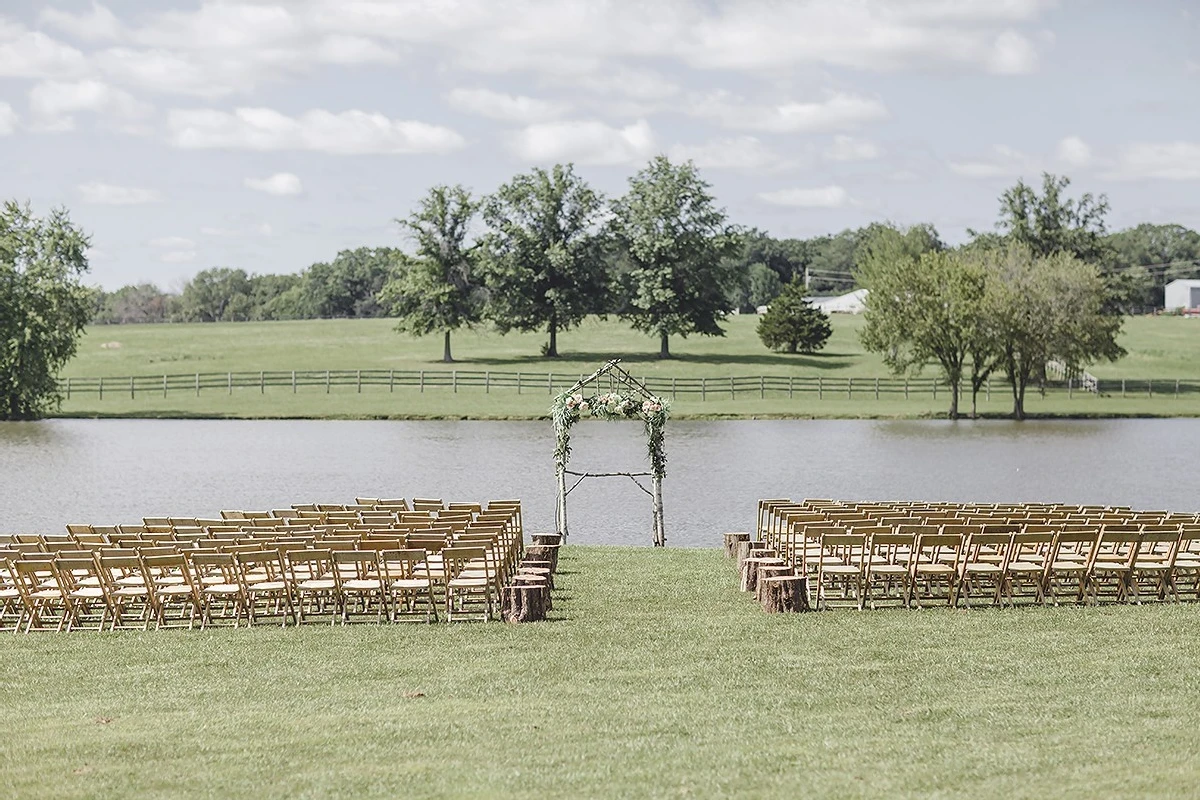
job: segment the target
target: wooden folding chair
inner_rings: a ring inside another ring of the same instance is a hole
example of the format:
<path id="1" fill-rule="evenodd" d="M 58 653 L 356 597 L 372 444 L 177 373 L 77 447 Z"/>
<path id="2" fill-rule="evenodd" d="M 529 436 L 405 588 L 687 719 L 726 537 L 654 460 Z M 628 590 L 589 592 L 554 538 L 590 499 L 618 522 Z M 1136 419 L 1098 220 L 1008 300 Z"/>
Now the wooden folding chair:
<path id="1" fill-rule="evenodd" d="M 54 567 L 58 574 L 60 583 L 71 602 L 71 612 L 65 630 L 88 629 L 102 631 L 109 618 L 110 608 L 104 589 L 102 572 L 93 553 L 83 556 L 55 558 Z"/>
<path id="2" fill-rule="evenodd" d="M 285 628 L 289 620 L 296 621 L 290 588 L 280 549 L 264 549 L 234 553 L 238 568 L 238 575 L 246 605 L 248 626 L 251 626 L 262 617 L 279 617 L 281 626 Z"/>
<path id="3" fill-rule="evenodd" d="M 378 551 L 379 566 L 389 601 L 390 620 L 394 622 L 405 617 L 411 617 L 423 614 L 425 622 L 436 622 L 438 618 L 437 607 L 434 595 L 434 583 L 427 569 L 418 571 L 417 567 L 425 562 L 427 555 L 423 549 L 397 549 Z"/>
<path id="4" fill-rule="evenodd" d="M 154 613 L 151 591 L 140 556 L 136 550 L 103 550 L 98 554 L 103 589 L 112 617 L 111 630 L 136 627 L 126 622 L 127 615 L 135 615 L 141 630 L 147 630 Z"/>
<path id="5" fill-rule="evenodd" d="M 332 551 L 325 549 L 293 550 L 286 553 L 286 559 L 290 586 L 294 600 L 298 624 L 305 624 L 307 615 L 316 616 L 328 613 L 332 615 L 330 623 L 335 623 L 337 619 L 336 609 L 338 605 L 337 580 L 335 576 Z"/>
<path id="6" fill-rule="evenodd" d="M 1140 605 L 1144 599 L 1165 600 L 1173 590 L 1175 564 L 1181 541 L 1181 532 L 1178 526 L 1172 529 L 1143 531 L 1131 566 L 1128 583 L 1128 598 Z M 1179 600 L 1176 593 L 1174 599 Z"/>
<path id="7" fill-rule="evenodd" d="M 951 606 L 961 600 L 966 607 L 970 607 L 973 594 L 987 593 L 993 605 L 1000 605 L 1004 589 L 1013 533 L 1009 532 L 985 532 L 971 534 L 966 543 L 963 556 L 959 563 L 959 572 L 957 580 L 957 595 Z"/>
<path id="8" fill-rule="evenodd" d="M 1045 582 L 1055 535 L 1052 529 L 1047 528 L 1043 530 L 1026 530 L 1013 534 L 1010 546 L 1009 558 L 1005 567 L 1003 597 L 1011 605 L 1027 601 L 1037 604 L 1043 603 L 1045 598 Z"/>
<path id="9" fill-rule="evenodd" d="M 48 629 L 42 626 L 53 623 L 55 631 L 61 631 L 68 625 L 73 613 L 73 606 L 67 590 L 62 583 L 51 559 L 34 559 L 22 558 L 12 562 L 12 575 L 24 608 L 25 632 Z"/>
<path id="10" fill-rule="evenodd" d="M 442 561 L 445 577 L 447 622 L 466 615 L 470 617 L 473 608 L 486 621 L 490 620 L 493 614 L 494 601 L 492 589 L 492 580 L 485 575 L 479 574 L 479 570 L 485 566 L 487 557 L 486 549 L 482 547 L 448 547 L 441 550 Z"/>
<path id="11" fill-rule="evenodd" d="M 149 584 L 150 596 L 157 627 L 182 627 L 193 628 L 203 609 L 203 600 L 193 579 L 192 567 L 184 554 L 143 555 L 144 571 Z"/>
<path id="12" fill-rule="evenodd" d="M 870 550 L 865 581 L 865 600 L 873 610 L 884 605 L 907 606 L 911 589 L 912 563 L 917 537 L 911 533 L 890 532 L 873 534 L 869 543 Z"/>
<path id="13" fill-rule="evenodd" d="M 1098 528 L 1082 530 L 1061 530 L 1056 534 L 1047 566 L 1044 593 L 1045 599 L 1057 605 L 1065 590 L 1071 590 L 1077 603 L 1081 603 L 1085 600 L 1089 573 L 1097 540 L 1100 533 Z"/>
<path id="14" fill-rule="evenodd" d="M 1093 603 L 1097 604 L 1103 601 L 1125 602 L 1129 593 L 1133 564 L 1138 553 L 1139 543 L 1142 535 L 1138 526 L 1115 526 L 1114 529 L 1102 528 L 1093 551 L 1093 555 L 1087 574 L 1086 596 Z"/>
<path id="15" fill-rule="evenodd" d="M 923 534 L 918 537 L 916 549 L 913 556 L 909 603 L 911 607 L 920 608 L 923 600 L 944 601 L 946 605 L 952 605 L 955 599 L 957 579 L 959 572 L 958 565 L 964 543 L 961 534 Z"/>
<path id="16" fill-rule="evenodd" d="M 821 553 L 817 566 L 816 610 L 831 608 L 831 601 L 840 605 L 850 605 L 862 611 L 864 604 L 864 580 L 867 573 L 869 558 L 866 546 L 867 538 L 863 533 L 821 533 L 820 540 Z"/>
<path id="17" fill-rule="evenodd" d="M 372 551 L 352 550 L 348 551 L 332 551 L 340 620 L 343 625 L 349 622 L 352 613 L 367 615 L 374 607 L 377 622 L 382 622 L 387 614 L 386 594 L 383 577 L 379 570 L 376 553 Z"/>
<path id="18" fill-rule="evenodd" d="M 228 552 L 194 551 L 188 554 L 193 571 L 193 579 L 201 600 L 201 630 L 218 620 L 228 621 L 233 627 L 238 627 L 243 614 L 248 614 L 234 555 Z"/>

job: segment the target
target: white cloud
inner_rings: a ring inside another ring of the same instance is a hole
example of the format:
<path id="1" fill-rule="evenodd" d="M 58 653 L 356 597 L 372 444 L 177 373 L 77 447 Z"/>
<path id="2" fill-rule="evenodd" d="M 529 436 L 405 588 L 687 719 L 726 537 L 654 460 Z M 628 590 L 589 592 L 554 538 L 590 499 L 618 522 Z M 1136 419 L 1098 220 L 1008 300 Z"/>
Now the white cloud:
<path id="1" fill-rule="evenodd" d="M 1067 136 L 1058 143 L 1056 153 L 1059 160 L 1071 166 L 1078 167 L 1084 167 L 1092 162 L 1092 152 L 1090 146 L 1078 136 Z"/>
<path id="2" fill-rule="evenodd" d="M 244 178 L 244 185 L 248 188 L 277 196 L 294 195 L 302 193 L 303 189 L 302 183 L 299 177 L 291 173 L 277 173 L 268 177 L 259 179 L 255 178 Z"/>
<path id="3" fill-rule="evenodd" d="M 159 191 L 151 189 L 121 186 L 96 182 L 90 182 L 77 187 L 83 201 L 88 204 L 109 205 L 138 205 L 158 202 L 162 199 Z"/>
<path id="4" fill-rule="evenodd" d="M 565 105 L 541 100 L 521 95 L 514 95 L 483 89 L 460 89 L 453 90 L 446 95 L 447 102 L 453 107 L 465 112 L 503 121 L 525 124 L 551 120 L 561 116 L 570 108 Z"/>
<path id="5" fill-rule="evenodd" d="M 686 110 L 696 116 L 714 119 L 725 127 L 776 133 L 821 132 L 854 129 L 864 124 L 887 119 L 888 111 L 880 100 L 833 92 L 823 100 L 814 102 L 791 102 L 774 105 L 759 105 L 747 104 L 722 92 L 695 100 Z"/>
<path id="6" fill-rule="evenodd" d="M 399 61 L 400 57 L 398 53 L 374 40 L 363 36 L 334 35 L 323 37 L 313 51 L 314 57 L 320 62 L 340 65 L 375 64 L 390 64 Z"/>
<path id="7" fill-rule="evenodd" d="M 85 71 L 85 56 L 75 48 L 57 41 L 39 31 L 30 31 L 0 16 L 0 77 L 23 78 L 63 78 L 77 76 Z"/>
<path id="8" fill-rule="evenodd" d="M 531 125 L 514 135 L 510 141 L 510 149 L 521 159 L 534 162 L 571 161 L 583 164 L 611 165 L 626 164 L 643 160 L 651 156 L 656 149 L 654 136 L 649 124 L 644 119 L 623 128 L 616 128 L 598 121 L 572 121 L 554 122 Z"/>
<path id="9" fill-rule="evenodd" d="M 82 110 L 102 115 L 112 121 L 117 127 L 130 132 L 144 131 L 144 120 L 153 113 L 153 107 L 138 100 L 128 93 L 99 81 L 89 79 L 75 82 L 46 81 L 33 86 L 29 95 L 34 125 L 42 130 L 61 131 L 73 129 L 75 124 L 73 114 Z"/>
<path id="10" fill-rule="evenodd" d="M 949 166 L 952 172 L 960 176 L 975 179 L 983 179 L 999 177 L 1019 178 L 1041 172 L 1041 168 L 1035 160 L 1025 154 L 1005 145 L 994 145 L 991 157 L 950 162 Z"/>
<path id="11" fill-rule="evenodd" d="M 761 169 L 770 166 L 782 169 L 781 157 L 757 138 L 752 136 L 739 136 L 741 137 L 718 139 L 694 145 L 678 144 L 669 149 L 669 156 L 674 160 L 692 160 L 698 168 L 749 170 Z"/>
<path id="12" fill-rule="evenodd" d="M 197 254 L 195 250 L 172 250 L 160 254 L 159 261 L 166 263 L 188 263 L 195 259 Z"/>
<path id="13" fill-rule="evenodd" d="M 39 16 L 40 23 L 59 29 L 73 38 L 91 42 L 118 39 L 122 34 L 122 26 L 114 14 L 106 7 L 93 0 L 90 11 L 76 14 L 52 8 L 44 9 Z"/>
<path id="14" fill-rule="evenodd" d="M 177 250 L 184 250 L 196 247 L 193 240 L 183 237 L 169 236 L 156 238 L 149 241 L 149 245 L 153 247 Z"/>
<path id="15" fill-rule="evenodd" d="M 1128 179 L 1200 180 L 1200 142 L 1176 141 L 1157 143 L 1136 143 L 1129 146 L 1122 154 L 1115 170 L 1107 177 Z"/>
<path id="16" fill-rule="evenodd" d="M 1038 58 L 1037 52 L 1032 42 L 1026 37 L 1015 31 L 1008 30 L 999 34 L 993 41 L 985 61 L 988 71 L 998 74 L 1024 74 L 1035 71 Z"/>
<path id="17" fill-rule="evenodd" d="M 274 234 L 273 228 L 270 224 L 266 222 L 258 223 L 254 228 L 255 232 L 264 237 L 270 237 Z"/>
<path id="18" fill-rule="evenodd" d="M 848 193 L 844 188 L 838 185 L 830 185 L 822 187 L 785 189 L 757 194 L 758 198 L 770 204 L 792 207 L 807 208 L 839 208 L 845 206 L 850 200 Z"/>
<path id="19" fill-rule="evenodd" d="M 824 152 L 824 156 L 827 160 L 846 162 L 871 160 L 879 158 L 882 154 L 882 150 L 874 143 L 870 141 L 845 135 L 837 135 L 830 146 Z"/>
<path id="20" fill-rule="evenodd" d="M 336 113 L 316 108 L 293 118 L 269 108 L 238 108 L 232 113 L 208 109 L 169 111 L 168 124 L 172 143 L 177 147 L 188 149 L 219 148 L 265 151 L 280 150 L 305 150 L 337 154 L 369 154 L 445 153 L 462 148 L 464 139 L 452 129 L 416 121 L 392 120 L 381 114 L 354 110 Z"/>
<path id="21" fill-rule="evenodd" d="M 19 120 L 17 112 L 7 103 L 0 101 L 0 136 L 6 136 L 11 134 L 15 129 Z"/>

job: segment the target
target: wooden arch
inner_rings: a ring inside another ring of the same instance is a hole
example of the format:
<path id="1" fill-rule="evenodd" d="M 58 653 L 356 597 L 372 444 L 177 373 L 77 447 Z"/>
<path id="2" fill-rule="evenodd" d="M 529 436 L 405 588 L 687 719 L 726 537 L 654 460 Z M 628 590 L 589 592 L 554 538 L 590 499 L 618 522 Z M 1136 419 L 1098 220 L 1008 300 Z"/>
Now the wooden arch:
<path id="1" fill-rule="evenodd" d="M 653 500 L 653 545 L 660 547 L 666 545 L 663 518 L 662 480 L 665 475 L 665 453 L 663 449 L 663 428 L 668 410 L 666 402 L 652 393 L 645 385 L 619 366 L 619 359 L 613 359 L 557 396 L 552 410 L 556 437 L 555 457 L 557 496 L 555 517 L 556 531 L 565 538 L 568 532 L 567 517 L 567 497 L 584 479 L 599 477 L 628 477 Z M 570 455 L 570 427 L 584 416 L 599 419 L 641 419 L 646 429 L 651 471 L 598 473 L 573 471 L 567 468 Z M 599 401 L 615 394 L 623 398 L 614 411 Z M 638 478 L 651 477 L 651 488 L 647 489 Z M 600 390 L 607 385 L 607 391 L 584 395 L 585 390 Z M 576 480 L 568 486 L 568 475 Z M 583 404 L 576 402 L 582 396 Z"/>

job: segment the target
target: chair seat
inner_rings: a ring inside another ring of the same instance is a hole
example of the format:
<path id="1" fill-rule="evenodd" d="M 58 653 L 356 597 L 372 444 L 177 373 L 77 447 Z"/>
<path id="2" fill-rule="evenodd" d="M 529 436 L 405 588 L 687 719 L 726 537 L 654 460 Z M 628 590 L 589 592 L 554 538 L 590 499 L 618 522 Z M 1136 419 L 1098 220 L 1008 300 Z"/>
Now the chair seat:
<path id="1" fill-rule="evenodd" d="M 1009 572 L 1040 572 L 1044 570 L 1044 565 L 1036 562 L 1031 562 L 1015 561 L 1009 563 L 1008 568 Z"/>
<path id="2" fill-rule="evenodd" d="M 360 579 L 343 580 L 341 584 L 343 589 L 360 591 L 373 590 L 380 590 L 382 587 L 380 580 Z"/>
<path id="3" fill-rule="evenodd" d="M 177 596 L 188 595 L 192 593 L 192 588 L 184 584 L 170 584 L 157 589 L 156 594 L 160 595 Z"/>
<path id="4" fill-rule="evenodd" d="M 332 590 L 336 588 L 336 581 L 332 579 L 312 579 L 301 582 L 298 588 L 311 591 L 319 591 Z"/>
<path id="5" fill-rule="evenodd" d="M 946 564 L 937 563 L 935 564 L 918 564 L 916 567 L 916 573 L 920 575 L 929 574 L 954 574 L 954 568 Z"/>
<path id="6" fill-rule="evenodd" d="M 273 581 L 261 580 L 248 585 L 247 588 L 253 593 L 266 593 L 286 590 L 287 584 L 282 581 Z"/>
<path id="7" fill-rule="evenodd" d="M 449 581 L 449 586 L 453 588 L 481 587 L 486 586 L 491 582 L 485 578 L 456 577 Z"/>
<path id="8" fill-rule="evenodd" d="M 391 587 L 401 589 L 423 589 L 430 586 L 429 580 L 414 578 L 412 579 L 397 579 L 390 582 Z"/>
<path id="9" fill-rule="evenodd" d="M 100 587 L 81 586 L 70 593 L 71 599 L 99 599 L 103 597 L 103 591 Z M 4 593 L 0 591 L 0 597 L 5 597 Z"/>
<path id="10" fill-rule="evenodd" d="M 240 592 L 240 588 L 238 584 L 219 583 L 209 585 L 204 588 L 205 593 L 214 594 L 235 594 Z"/>
<path id="11" fill-rule="evenodd" d="M 1002 571 L 999 564 L 987 562 L 973 562 L 964 565 L 964 572 L 971 573 L 980 573 L 997 574 Z"/>

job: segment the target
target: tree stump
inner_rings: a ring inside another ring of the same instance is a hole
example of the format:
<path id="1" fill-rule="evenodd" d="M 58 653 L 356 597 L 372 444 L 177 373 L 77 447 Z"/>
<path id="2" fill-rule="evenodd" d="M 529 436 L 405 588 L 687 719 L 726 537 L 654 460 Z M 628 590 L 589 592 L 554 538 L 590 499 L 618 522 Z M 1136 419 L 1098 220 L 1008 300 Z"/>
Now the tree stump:
<path id="1" fill-rule="evenodd" d="M 555 533 L 540 533 L 538 534 L 531 534 L 531 543 L 534 545 L 558 545 L 562 543 L 562 538 L 561 534 Z"/>
<path id="2" fill-rule="evenodd" d="M 546 578 L 550 589 L 554 589 L 553 573 L 548 562 L 540 561 L 528 560 L 521 563 L 517 571 L 518 574 L 527 574 L 538 575 Z"/>
<path id="3" fill-rule="evenodd" d="M 761 599 L 763 609 L 769 613 L 794 613 L 810 611 L 807 589 L 807 578 L 803 576 L 776 575 L 762 578 L 761 583 L 762 588 Z"/>
<path id="4" fill-rule="evenodd" d="M 535 585 L 514 584 L 503 588 L 501 602 L 501 616 L 504 621 L 511 623 L 518 623 L 544 620 L 546 616 L 545 592 L 543 587 Z"/>
<path id="5" fill-rule="evenodd" d="M 744 559 L 755 556 L 768 555 L 775 556 L 775 551 L 768 549 L 766 543 L 762 542 L 748 541 L 741 541 L 737 543 L 737 565 L 740 573 Z"/>
<path id="6" fill-rule="evenodd" d="M 526 574 L 518 574 L 513 577 L 513 585 L 519 585 L 532 586 L 543 592 L 545 608 L 548 611 L 553 610 L 553 605 L 550 588 L 546 577 L 540 575 Z"/>
<path id="7" fill-rule="evenodd" d="M 750 534 L 747 532 L 727 532 L 723 534 L 724 554 L 726 558 L 732 558 L 736 557 L 739 542 L 750 541 Z"/>
<path id="8" fill-rule="evenodd" d="M 556 544 L 535 544 L 526 547 L 525 554 L 525 559 L 536 561 L 544 561 L 550 564 L 551 572 L 557 572 L 558 553 L 560 545 Z"/>
<path id="9" fill-rule="evenodd" d="M 783 576 L 794 576 L 795 572 L 793 568 L 785 562 L 782 564 L 761 564 L 757 569 L 757 577 L 756 582 L 755 597 L 757 601 L 762 602 L 765 580 L 770 577 Z"/>
<path id="10" fill-rule="evenodd" d="M 740 577 L 741 591 L 753 592 L 756 590 L 759 574 L 759 567 L 763 565 L 781 565 L 785 563 L 782 559 L 775 557 L 752 557 L 743 561 Z"/>

